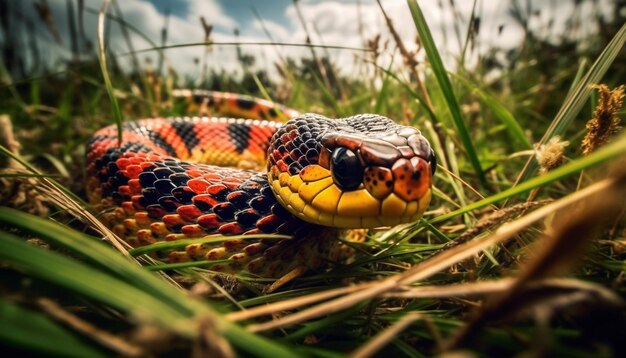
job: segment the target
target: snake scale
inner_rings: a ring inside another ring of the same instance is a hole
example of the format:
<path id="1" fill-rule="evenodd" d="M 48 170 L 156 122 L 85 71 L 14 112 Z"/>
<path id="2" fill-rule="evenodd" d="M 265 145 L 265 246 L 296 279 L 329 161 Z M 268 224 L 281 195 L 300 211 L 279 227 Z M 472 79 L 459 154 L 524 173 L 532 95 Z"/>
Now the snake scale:
<path id="1" fill-rule="evenodd" d="M 425 137 L 416 128 L 400 125 L 380 115 L 363 114 L 341 119 L 331 119 L 315 114 L 303 114 L 267 101 L 241 95 L 218 92 L 180 90 L 174 95 L 184 98 L 191 110 L 202 115 L 196 117 L 143 119 L 122 124 L 123 142 L 118 144 L 116 126 L 108 126 L 96 132 L 87 146 L 87 192 L 90 202 L 103 212 L 103 221 L 130 245 L 136 247 L 163 241 L 209 237 L 216 241 L 190 244 L 183 249 L 157 253 L 162 259 L 172 262 L 195 260 L 222 260 L 206 267 L 214 271 L 236 273 L 243 271 L 265 277 L 278 277 L 297 267 L 318 269 L 341 257 L 338 241 L 330 228 L 373 228 L 415 221 L 420 218 L 431 200 L 431 181 L 436 165 L 435 155 Z M 291 239 L 258 239 L 252 234 L 275 233 L 291 235 Z M 205 116 L 216 112 L 225 117 Z"/>

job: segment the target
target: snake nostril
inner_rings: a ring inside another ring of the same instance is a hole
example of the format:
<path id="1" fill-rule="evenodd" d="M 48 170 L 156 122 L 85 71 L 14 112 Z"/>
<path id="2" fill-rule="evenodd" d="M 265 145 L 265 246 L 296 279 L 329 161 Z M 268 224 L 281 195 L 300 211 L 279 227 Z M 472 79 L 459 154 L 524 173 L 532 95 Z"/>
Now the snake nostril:
<path id="1" fill-rule="evenodd" d="M 429 163 L 425 160 L 419 157 L 414 157 L 410 159 L 403 158 L 395 162 L 392 168 L 395 180 L 393 192 L 406 201 L 412 201 L 419 200 L 430 187 L 430 178 L 428 175 L 428 167 Z"/>

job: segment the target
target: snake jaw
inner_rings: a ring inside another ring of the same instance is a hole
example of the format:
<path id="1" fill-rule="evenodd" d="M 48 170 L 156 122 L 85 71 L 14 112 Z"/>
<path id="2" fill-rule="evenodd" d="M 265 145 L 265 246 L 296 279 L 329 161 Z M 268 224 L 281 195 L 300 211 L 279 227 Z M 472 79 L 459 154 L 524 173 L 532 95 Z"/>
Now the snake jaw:
<path id="1" fill-rule="evenodd" d="M 396 192 L 388 192 L 385 196 L 373 194 L 378 193 L 373 187 L 373 181 L 368 181 L 355 190 L 343 191 L 336 185 L 329 170 L 318 165 L 309 165 L 298 175 L 290 175 L 284 172 L 270 171 L 269 178 L 278 201 L 293 214 L 305 221 L 316 224 L 344 228 L 370 228 L 396 225 L 402 223 L 416 221 L 423 213 L 428 206 L 431 197 L 430 178 L 426 181 L 422 180 L 417 190 L 408 186 L 406 181 L 397 180 L 393 187 L 399 187 L 403 190 Z M 392 171 L 386 168 L 374 168 L 368 167 L 368 173 Z M 423 160 L 417 166 L 429 172 L 427 164 Z M 402 197 L 408 191 L 411 195 L 411 200 L 407 200 Z M 387 185 L 381 184 L 387 189 Z"/>

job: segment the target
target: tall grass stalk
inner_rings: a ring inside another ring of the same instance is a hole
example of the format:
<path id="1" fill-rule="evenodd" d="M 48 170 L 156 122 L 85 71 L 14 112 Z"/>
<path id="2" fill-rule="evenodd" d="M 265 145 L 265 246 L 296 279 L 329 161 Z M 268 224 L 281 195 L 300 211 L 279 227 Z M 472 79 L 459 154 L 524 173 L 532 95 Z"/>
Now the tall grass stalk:
<path id="1" fill-rule="evenodd" d="M 444 66 L 425 19 L 421 10 L 416 0 L 407 0 L 414 22 L 425 50 L 428 56 L 433 72 L 444 96 L 454 123 L 457 130 L 457 134 L 463 143 L 465 151 L 473 167 L 480 185 L 484 188 L 488 187 L 486 179 L 468 129 L 463 118 L 458 101 L 455 95 L 446 70 Z"/>
<path id="2" fill-rule="evenodd" d="M 123 118 L 111 80 L 107 64 L 107 58 L 104 40 L 104 35 L 106 14 L 110 0 L 104 0 L 98 16 L 98 57 L 105 86 L 112 106 L 113 114 L 118 130 L 118 145 L 122 146 L 122 126 Z"/>

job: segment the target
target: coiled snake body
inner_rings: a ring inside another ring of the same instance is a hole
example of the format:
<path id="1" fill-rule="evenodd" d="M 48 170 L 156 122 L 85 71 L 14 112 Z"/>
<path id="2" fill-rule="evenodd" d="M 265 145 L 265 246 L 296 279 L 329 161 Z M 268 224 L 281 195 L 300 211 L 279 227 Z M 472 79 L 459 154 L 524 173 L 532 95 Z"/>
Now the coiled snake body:
<path id="1" fill-rule="evenodd" d="M 162 254 L 169 261 L 230 259 L 225 263 L 208 264 L 208 269 L 226 272 L 246 271 L 263 276 L 277 277 L 297 267 L 320 268 L 326 262 L 337 258 L 337 241 L 320 227 L 353 228 L 369 228 L 394 225 L 417 220 L 428 206 L 431 194 L 431 180 L 435 167 L 435 156 L 428 142 L 417 129 L 399 125 L 382 116 L 367 114 L 334 120 L 313 114 L 304 114 L 261 100 L 227 93 L 182 91 L 177 94 L 202 113 L 210 111 L 232 116 L 243 116 L 248 119 L 219 117 L 163 118 L 146 119 L 124 123 L 122 145 L 117 144 L 117 129 L 114 125 L 99 130 L 89 141 L 87 159 L 87 190 L 90 201 L 106 213 L 103 218 L 114 231 L 134 247 L 162 241 L 205 237 L 210 234 L 243 235 L 227 241 L 216 235 L 215 241 L 187 245 L 183 251 L 171 250 Z M 244 235 L 274 233 L 293 235 L 293 239 L 249 239 Z M 240 168 L 257 166 L 266 161 L 266 171 L 256 171 Z M 271 120 L 290 119 L 283 124 Z"/>

